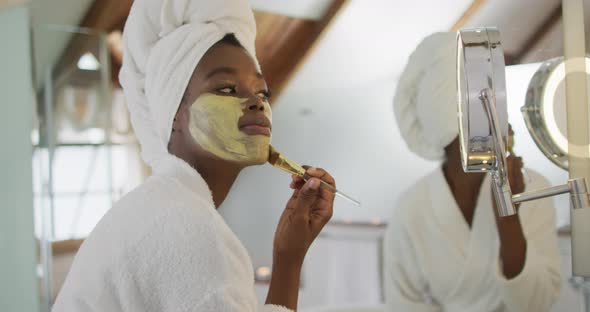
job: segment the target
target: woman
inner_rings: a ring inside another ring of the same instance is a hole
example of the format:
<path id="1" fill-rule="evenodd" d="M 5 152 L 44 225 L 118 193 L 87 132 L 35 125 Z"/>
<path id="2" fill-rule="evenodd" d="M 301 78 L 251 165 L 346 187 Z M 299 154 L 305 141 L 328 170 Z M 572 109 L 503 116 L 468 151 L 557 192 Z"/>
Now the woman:
<path id="1" fill-rule="evenodd" d="M 246 0 L 137 0 L 133 5 L 124 33 L 124 61 L 120 76 L 137 136 L 142 146 L 142 156 L 154 172 L 144 183 L 118 201 L 99 223 L 78 252 L 66 281 L 52 311 L 258 311 L 254 290 L 252 265 L 246 250 L 216 211 L 226 197 L 239 172 L 245 167 L 265 163 L 268 157 L 271 123 L 269 93 L 254 54 L 255 24 L 251 9 Z M 334 194 L 319 188 L 319 179 L 335 186 L 333 178 L 324 170 L 309 168 L 307 182 L 294 176 L 291 186 L 294 190 L 281 217 L 275 234 L 272 277 L 264 311 L 296 310 L 301 266 L 309 246 L 331 217 Z"/>
<path id="2" fill-rule="evenodd" d="M 464 173 L 462 169 L 458 136 L 455 77 L 456 38 L 454 33 L 437 33 L 424 39 L 410 57 L 396 92 L 394 107 L 399 127 L 408 147 L 416 154 L 427 159 L 442 161 L 442 165 L 410 187 L 402 196 L 387 231 L 385 241 L 385 273 L 386 297 L 390 310 L 423 311 L 548 311 L 559 294 L 560 284 L 559 262 L 555 226 L 555 212 L 550 198 L 520 205 L 518 215 L 502 218 L 497 216 L 489 178 L 486 174 Z M 510 185 L 515 194 L 525 190 L 521 159 L 512 155 L 508 159 Z M 532 181 L 526 188 L 537 189 L 547 185 L 540 175 L 531 173 Z"/>

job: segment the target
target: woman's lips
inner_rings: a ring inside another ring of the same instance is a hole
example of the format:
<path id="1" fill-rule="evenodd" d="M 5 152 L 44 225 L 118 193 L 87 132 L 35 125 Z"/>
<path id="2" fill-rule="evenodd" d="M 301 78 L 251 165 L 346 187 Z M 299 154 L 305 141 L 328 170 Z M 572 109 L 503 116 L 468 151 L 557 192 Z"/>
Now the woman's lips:
<path id="1" fill-rule="evenodd" d="M 247 125 L 240 127 L 240 131 L 241 131 L 249 135 L 262 135 L 269 136 L 271 135 L 271 131 L 270 127 L 262 125 L 252 124 L 254 125 Z"/>
<path id="2" fill-rule="evenodd" d="M 244 116 L 239 120 L 238 124 L 239 130 L 246 134 L 251 135 L 258 135 L 271 136 L 271 130 L 272 128 L 270 119 L 264 115 L 260 113 L 250 114 Z"/>

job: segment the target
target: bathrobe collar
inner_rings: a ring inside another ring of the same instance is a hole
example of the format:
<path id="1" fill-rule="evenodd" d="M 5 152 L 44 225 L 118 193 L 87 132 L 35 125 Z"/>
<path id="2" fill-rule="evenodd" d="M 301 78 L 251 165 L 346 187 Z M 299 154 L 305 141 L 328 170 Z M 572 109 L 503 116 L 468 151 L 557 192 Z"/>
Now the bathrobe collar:
<path id="1" fill-rule="evenodd" d="M 168 154 L 166 158 L 158 161 L 157 166 L 152 167 L 154 175 L 167 177 L 175 180 L 190 191 L 210 204 L 215 207 L 213 200 L 212 193 L 207 183 L 198 172 L 198 171 L 183 160 L 173 155 Z"/>

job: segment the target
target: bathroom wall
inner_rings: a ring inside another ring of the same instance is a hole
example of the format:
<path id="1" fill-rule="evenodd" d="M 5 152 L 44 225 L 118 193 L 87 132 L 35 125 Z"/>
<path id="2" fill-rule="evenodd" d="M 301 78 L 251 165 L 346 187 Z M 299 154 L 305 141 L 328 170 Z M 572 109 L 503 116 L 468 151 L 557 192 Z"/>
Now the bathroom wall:
<path id="1" fill-rule="evenodd" d="M 30 43 L 29 8 L 24 4 L 0 9 L 0 41 L 2 45 L 0 52 L 0 115 L 0 122 L 3 130 L 0 134 L 1 149 L 0 158 L 0 311 L 9 312 L 38 311 L 38 303 L 35 264 L 36 258 L 33 226 L 32 166 L 31 162 L 32 148 L 30 137 L 33 120 L 33 103 Z"/>

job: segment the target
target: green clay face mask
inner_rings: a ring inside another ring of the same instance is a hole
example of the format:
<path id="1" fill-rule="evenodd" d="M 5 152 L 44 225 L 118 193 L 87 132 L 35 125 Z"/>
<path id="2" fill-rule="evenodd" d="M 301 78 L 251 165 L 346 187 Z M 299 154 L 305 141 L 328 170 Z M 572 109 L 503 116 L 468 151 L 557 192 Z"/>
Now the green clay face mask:
<path id="1" fill-rule="evenodd" d="M 246 106 L 247 99 L 228 96 L 222 96 L 209 93 L 204 93 L 196 100 L 191 107 L 190 132 L 194 139 L 203 149 L 224 160 L 237 162 L 248 165 L 264 164 L 268 160 L 270 140 L 270 137 L 265 135 L 250 135 L 240 131 L 238 123 L 240 119 L 244 114 Z M 265 116 L 270 120 L 272 120 L 270 105 L 265 101 Z"/>

